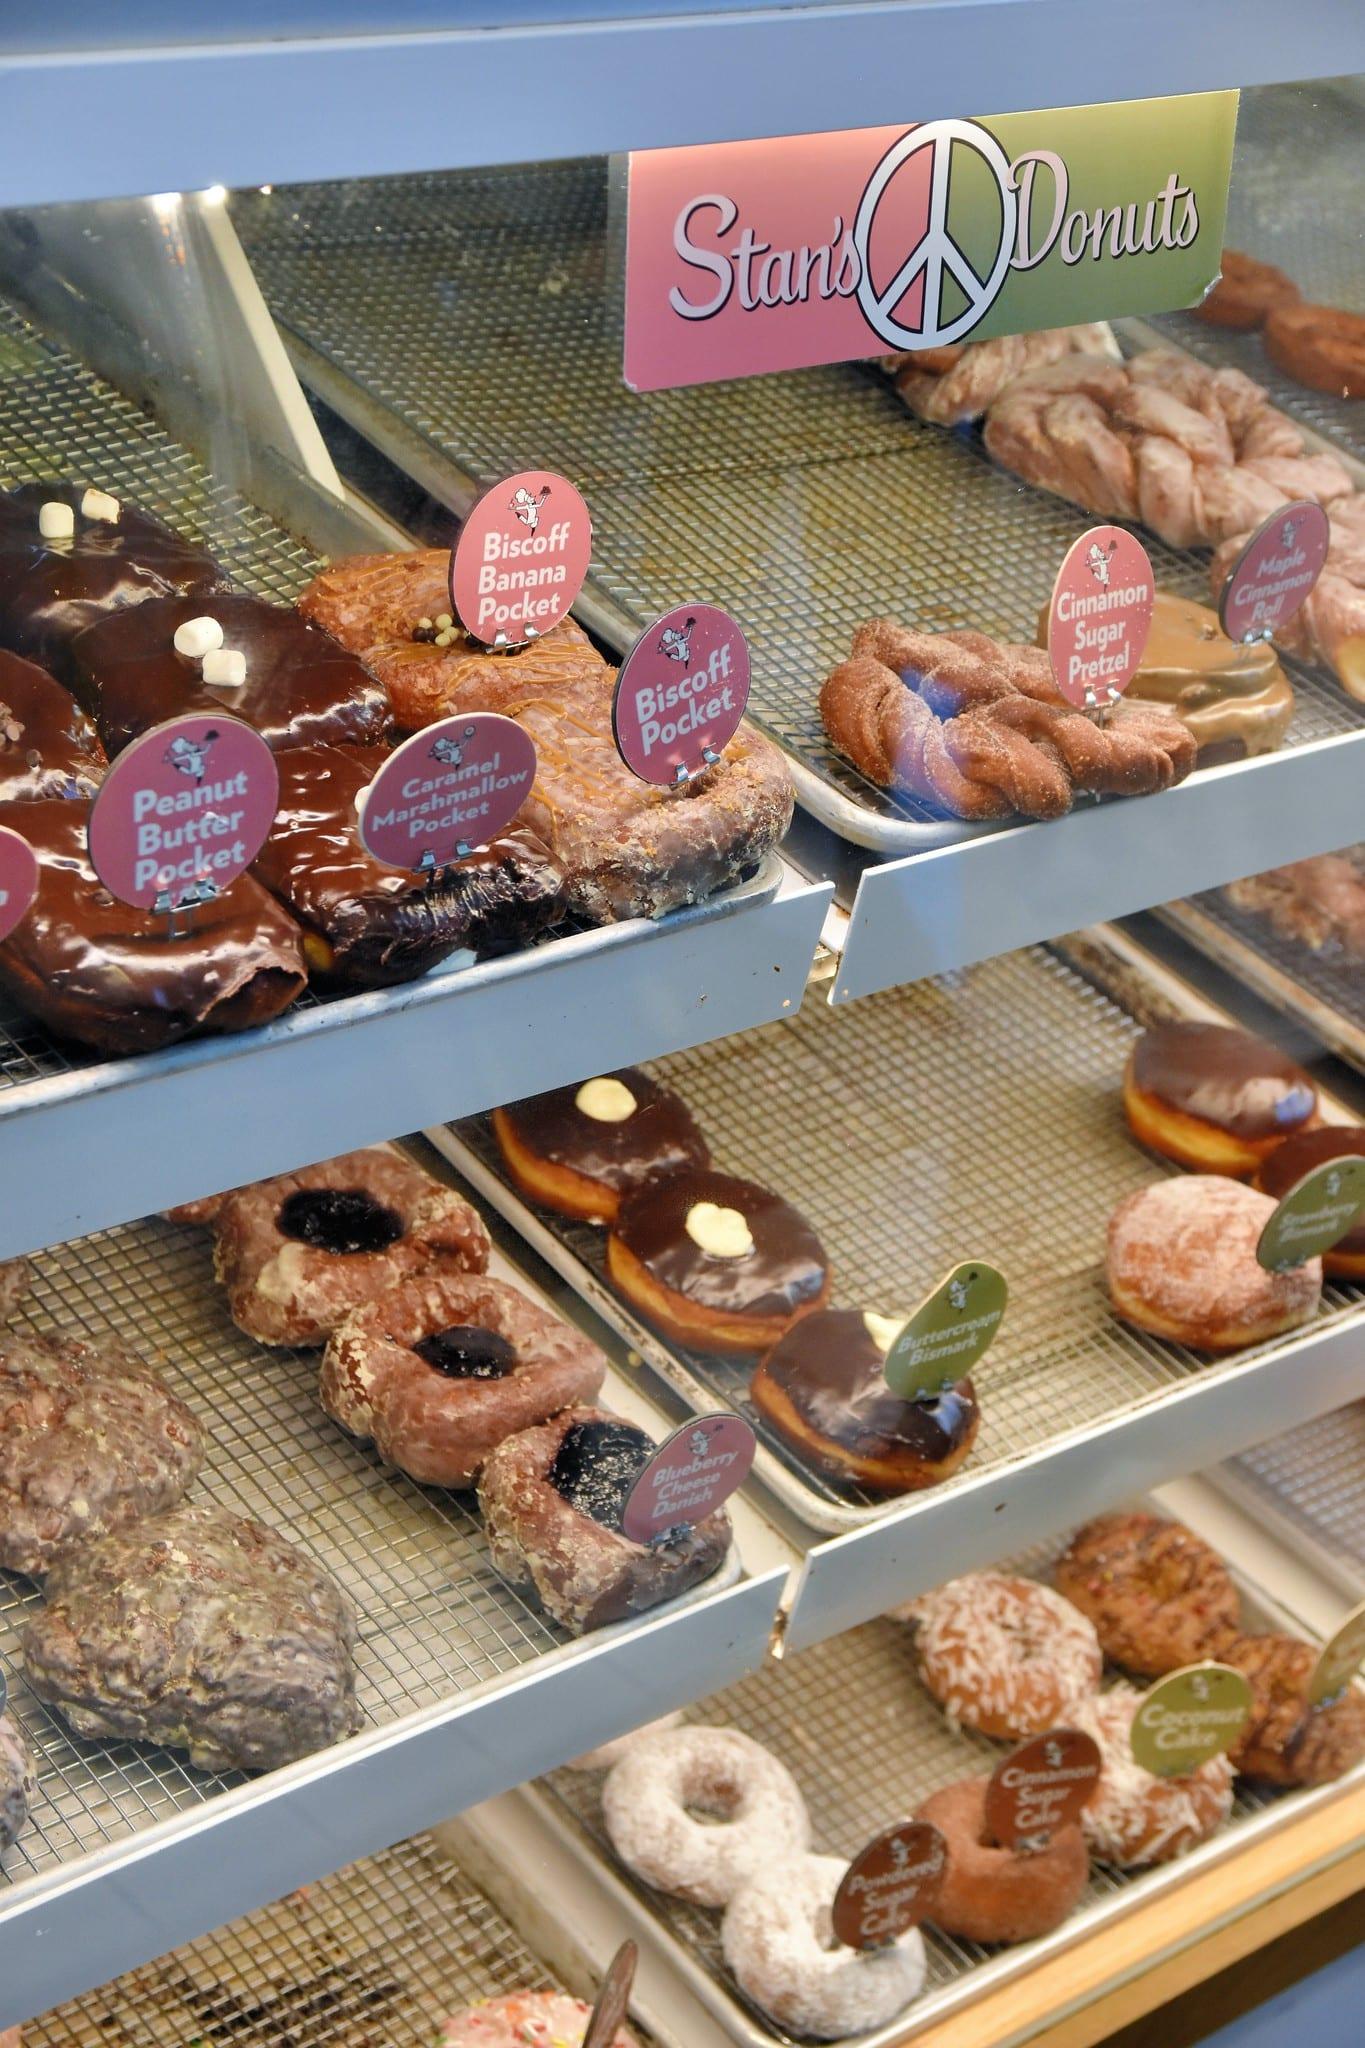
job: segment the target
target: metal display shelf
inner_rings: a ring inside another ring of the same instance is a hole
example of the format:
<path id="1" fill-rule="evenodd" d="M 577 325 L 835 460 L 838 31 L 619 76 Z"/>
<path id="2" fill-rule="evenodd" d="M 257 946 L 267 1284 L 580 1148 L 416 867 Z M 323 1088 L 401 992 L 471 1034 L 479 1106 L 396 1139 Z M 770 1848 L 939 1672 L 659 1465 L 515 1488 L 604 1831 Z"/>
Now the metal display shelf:
<path id="1" fill-rule="evenodd" d="M 143 1057 L 101 1060 L 57 1043 L 26 1020 L 0 1013 L 0 1140 L 7 1168 L 0 1186 L 0 1257 L 9 1256 L 471 1109 L 612 1065 L 768 1020 L 800 1000 L 830 891 L 797 883 L 775 855 L 756 878 L 708 904 L 661 918 L 549 938 L 527 952 L 479 965 L 448 965 L 407 986 L 306 1004 L 258 1031 L 196 1041 Z M 392 529 L 358 510 L 318 501 L 301 483 L 288 530 L 232 493 L 177 441 L 2 299 L 0 306 L 0 474 L 7 483 L 70 473 L 146 506 L 213 550 L 236 582 L 276 602 L 290 602 L 319 565 L 306 537 L 321 524 L 330 550 L 393 545 Z M 149 1131 L 202 1133 L 197 1143 L 149 1144 Z M 90 1173 L 91 1157 L 118 1160 L 118 1172 Z"/>
<path id="2" fill-rule="evenodd" d="M 280 1527 L 353 1595 L 361 1624 L 356 1667 L 362 1730 L 347 1742 L 261 1776 L 206 1773 L 154 1744 L 80 1739 L 27 1689 L 19 1647 L 23 1624 L 41 1596 L 34 1582 L 0 1572 L 0 1651 L 15 1712 L 38 1762 L 38 1791 L 31 1815 L 0 1871 L 0 2029 L 296 1885 L 304 1883 L 749 1669 L 764 1658 L 786 1572 L 782 1566 L 741 1581 L 737 1556 L 711 1583 L 639 1622 L 570 1641 L 494 1572 L 469 1498 L 412 1484 L 333 1424 L 317 1402 L 317 1353 L 260 1349 L 233 1326 L 214 1278 L 209 1235 L 154 1219 L 53 1249 L 36 1260 L 37 1286 L 17 1323 L 118 1337 L 148 1358 L 205 1421 L 209 1458 L 191 1494 Z M 629 1381 L 612 1372 L 603 1400 L 663 1436 L 669 1424 Z"/>
<path id="3" fill-rule="evenodd" d="M 1304 1554 L 1331 1585 L 1353 1603 L 1365 1598 L 1365 1402 L 1357 1402 L 1276 1436 L 1210 1473 L 1208 1478 L 1284 1544 Z"/>

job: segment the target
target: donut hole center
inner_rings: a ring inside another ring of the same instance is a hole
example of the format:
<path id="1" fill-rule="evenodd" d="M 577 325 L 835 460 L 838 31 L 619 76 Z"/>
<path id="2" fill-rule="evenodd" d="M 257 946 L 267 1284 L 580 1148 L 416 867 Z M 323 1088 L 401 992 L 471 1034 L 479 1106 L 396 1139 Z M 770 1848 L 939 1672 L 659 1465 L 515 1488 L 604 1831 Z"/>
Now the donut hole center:
<path id="1" fill-rule="evenodd" d="M 643 1430 L 620 1420 L 594 1419 L 574 1422 L 565 1432 L 546 1477 L 567 1504 L 607 1528 L 618 1531 L 630 1491 L 656 1446 Z"/>
<path id="2" fill-rule="evenodd" d="M 726 1826 L 733 1823 L 739 1810 L 742 1798 L 742 1787 L 734 1780 L 718 1777 L 687 1785 L 684 1790 L 684 1810 L 693 1822 L 704 1827 Z"/>
<path id="3" fill-rule="evenodd" d="M 454 1325 L 429 1334 L 416 1342 L 411 1348 L 422 1361 L 448 1378 L 486 1381 L 503 1379 L 512 1373 L 516 1364 L 516 1352 L 506 1338 L 497 1333 L 478 1326 Z"/>
<path id="4" fill-rule="evenodd" d="M 344 1256 L 385 1251 L 403 1235 L 403 1223 L 398 1213 L 363 1189 L 324 1188 L 299 1190 L 288 1196 L 278 1210 L 277 1223 L 280 1234 L 330 1254 Z"/>

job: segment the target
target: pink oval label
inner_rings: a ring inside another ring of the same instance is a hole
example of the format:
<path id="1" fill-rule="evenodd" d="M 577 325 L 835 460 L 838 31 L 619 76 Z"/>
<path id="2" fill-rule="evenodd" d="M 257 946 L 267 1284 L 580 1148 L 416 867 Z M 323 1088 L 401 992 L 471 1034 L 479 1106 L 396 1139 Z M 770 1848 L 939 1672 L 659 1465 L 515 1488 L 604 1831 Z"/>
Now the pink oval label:
<path id="1" fill-rule="evenodd" d="M 464 522 L 451 556 L 450 587 L 455 611 L 467 632 L 489 646 L 520 645 L 548 632 L 567 616 L 583 584 L 591 558 L 592 530 L 587 504 L 572 483 L 554 473 L 526 470 L 500 481 L 479 498 Z"/>
<path id="2" fill-rule="evenodd" d="M 1271 637 L 1304 603 L 1313 590 L 1327 558 L 1331 535 L 1329 516 L 1314 500 L 1299 500 L 1284 504 L 1256 530 L 1237 558 L 1222 587 L 1218 610 L 1225 634 L 1237 642 Z"/>
<path id="3" fill-rule="evenodd" d="M 0 941 L 8 938 L 28 911 L 37 892 L 39 873 L 37 858 L 32 848 L 18 833 L 7 827 L 0 827 Z"/>
<path id="4" fill-rule="evenodd" d="M 117 899 L 142 909 L 171 911 L 219 896 L 245 872 L 268 836 L 278 803 L 278 775 L 271 749 L 254 729 L 231 717 L 195 715 L 168 721 L 149 730 L 120 753 L 96 793 L 87 827 L 90 858 L 102 883 Z"/>
<path id="5" fill-rule="evenodd" d="M 427 726 L 397 748 L 358 799 L 358 829 L 363 844 L 375 859 L 393 867 L 426 874 L 448 866 L 503 832 L 525 802 L 534 782 L 537 756 L 532 740 L 515 721 L 497 714 L 473 713 Z"/>
<path id="6" fill-rule="evenodd" d="M 683 782 L 716 760 L 742 721 L 750 689 L 750 660 L 746 638 L 735 620 L 717 606 L 682 604 L 655 620 L 637 641 L 621 667 L 614 692 L 612 718 L 617 748 L 629 768 L 642 780 L 662 786 Z"/>
<path id="7" fill-rule="evenodd" d="M 1151 562 L 1142 544 L 1121 527 L 1099 526 L 1084 532 L 1066 553 L 1054 585 L 1048 620 L 1048 653 L 1055 681 L 1068 702 L 1085 709 L 1103 708 L 1119 699 L 1135 676 L 1149 636 L 1155 589 Z"/>
<path id="8" fill-rule="evenodd" d="M 753 1430 L 743 1419 L 731 1414 L 712 1414 L 684 1425 L 668 1437 L 641 1471 L 627 1499 L 622 1517 L 622 1531 L 630 1541 L 645 1544 L 679 1525 L 695 1525 L 720 1508 L 748 1475 L 757 1448 Z"/>

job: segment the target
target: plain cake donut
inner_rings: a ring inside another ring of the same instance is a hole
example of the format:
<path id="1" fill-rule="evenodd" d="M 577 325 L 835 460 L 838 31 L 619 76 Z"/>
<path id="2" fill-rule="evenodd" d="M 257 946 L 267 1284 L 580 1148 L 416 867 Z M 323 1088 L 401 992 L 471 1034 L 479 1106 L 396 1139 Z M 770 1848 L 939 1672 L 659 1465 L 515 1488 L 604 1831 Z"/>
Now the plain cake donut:
<path id="1" fill-rule="evenodd" d="M 684 1726 L 633 1744 L 607 1777 L 602 1790 L 603 1821 L 616 1852 L 635 1874 L 662 1891 L 704 1906 L 724 1906 L 749 1877 L 801 1855 L 809 1844 L 810 1826 L 804 1799 L 789 1770 L 771 1752 L 736 1729 Z"/>
<path id="2" fill-rule="evenodd" d="M 830 1919 L 833 1900 L 848 1866 L 837 1857 L 810 1854 L 770 1864 L 734 1894 L 720 1928 L 723 1956 L 744 1995 L 791 2033 L 830 2041 L 861 2035 L 890 2021 L 922 1991 L 926 1972 L 925 1948 L 918 1929 L 911 1928 L 886 1947 L 859 1951 L 831 1941 Z"/>
<path id="3" fill-rule="evenodd" d="M 961 1576 L 910 1604 L 908 1616 L 917 1622 L 915 1648 L 923 1682 L 953 1723 L 998 1739 L 1014 1739 L 1047 1731 L 1067 1721 L 1073 1704 L 1099 1689 L 1103 1660 L 1093 1624 L 1052 1589 L 1024 1578 L 984 1573 Z"/>
<path id="4" fill-rule="evenodd" d="M 1042 1849 L 1029 1853 L 995 1844 L 986 1824 L 987 1777 L 960 1780 L 935 1792 L 916 1809 L 916 1818 L 936 1826 L 949 1846 L 944 1877 L 931 1914 L 935 1925 L 950 1935 L 984 1943 L 1014 1943 L 1040 1937 L 1062 1923 L 1080 1900 L 1089 1874 L 1089 1858 L 1081 1828 L 1075 1823 L 1058 1829 Z"/>

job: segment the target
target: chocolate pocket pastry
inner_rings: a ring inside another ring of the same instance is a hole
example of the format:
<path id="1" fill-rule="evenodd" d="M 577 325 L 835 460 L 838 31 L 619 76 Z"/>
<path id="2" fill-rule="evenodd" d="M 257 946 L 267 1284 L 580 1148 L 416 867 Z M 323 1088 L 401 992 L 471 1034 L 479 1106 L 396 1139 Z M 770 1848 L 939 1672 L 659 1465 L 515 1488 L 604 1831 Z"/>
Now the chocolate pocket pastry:
<path id="1" fill-rule="evenodd" d="M 1309 1172 L 1334 1160 L 1365 1156 L 1365 1126 L 1324 1126 L 1289 1137 L 1261 1162 L 1252 1185 L 1278 1203 Z M 1337 1243 L 1322 1253 L 1323 1272 L 1328 1276 L 1360 1282 L 1365 1280 L 1365 1216 L 1360 1217 Z"/>
<path id="2" fill-rule="evenodd" d="M 68 648 L 77 634 L 104 614 L 176 592 L 208 592 L 222 583 L 220 567 L 205 551 L 178 536 L 153 516 L 102 491 L 67 482 L 28 483 L 0 496 L 0 644 L 45 666 L 66 681 Z"/>
<path id="3" fill-rule="evenodd" d="M 478 1479 L 478 1497 L 495 1569 L 512 1584 L 533 1590 L 549 1616 L 574 1634 L 642 1613 L 713 1575 L 727 1556 L 732 1535 L 727 1514 L 719 1509 L 694 1526 L 683 1525 L 644 1545 L 629 1540 L 621 1530 L 621 1518 L 632 1487 L 657 1446 L 642 1430 L 603 1409 L 573 1409 L 503 1440 L 487 1459 Z"/>
<path id="4" fill-rule="evenodd" d="M 706 1169 L 678 1171 L 646 1184 L 623 1199 L 607 1242 L 607 1269 L 611 1281 L 634 1308 L 673 1341 L 696 1350 L 745 1353 L 769 1351 L 797 1316 L 824 1306 L 830 1290 L 829 1261 L 813 1229 L 785 1199 L 754 1183 Z"/>
<path id="5" fill-rule="evenodd" d="M 1228 1649 L 1224 1660 L 1242 1672 L 1252 1684 L 1252 1716 L 1229 1754 L 1240 1774 L 1281 1787 L 1330 1783 L 1365 1758 L 1365 1693 L 1354 1683 L 1334 1697 L 1314 1707 L 1307 1692 L 1319 1653 L 1312 1645 L 1282 1634 L 1243 1636 Z"/>
<path id="6" fill-rule="evenodd" d="M 655 1176 L 685 1169 L 709 1167 L 709 1149 L 682 1099 L 637 1068 L 629 1068 L 503 1106 L 492 1113 L 492 1127 L 509 1173 L 521 1192 L 541 1205 L 583 1220 L 612 1224 L 624 1197 Z"/>
<path id="7" fill-rule="evenodd" d="M 923 1489 L 946 1480 L 969 1456 L 980 1422 L 973 1384 L 968 1378 L 931 1399 L 910 1402 L 894 1394 L 884 1378 L 886 1352 L 902 1324 L 875 1314 L 845 1309 L 819 1311 L 799 1317 L 761 1361 L 749 1389 L 754 1405 L 777 1435 L 807 1464 L 834 1481 L 885 1497 Z"/>
<path id="8" fill-rule="evenodd" d="M 0 803 L 92 795 L 106 767 L 104 752 L 92 725 L 68 692 L 38 665 L 8 652 L 0 652 Z"/>
<path id="9" fill-rule="evenodd" d="M 1136 1190 L 1119 1203 L 1110 1220 L 1107 1235 L 1107 1273 L 1111 1301 L 1118 1315 L 1139 1329 L 1194 1349 L 1222 1353 L 1286 1333 L 1310 1320 L 1317 1308 L 1322 1286 L 1322 1260 L 1314 1258 L 1283 1272 L 1270 1272 L 1259 1264 L 1255 1248 L 1276 1204 L 1235 1179 L 1188 1173 Z"/>
<path id="10" fill-rule="evenodd" d="M 586 1337 L 517 1289 L 487 1276 L 417 1275 L 364 1303 L 345 1318 L 328 1341 L 320 1373 L 320 1397 L 325 1410 L 353 1435 L 372 1440 L 381 1458 L 421 1484 L 467 1488 L 492 1450 L 505 1438 L 578 1403 L 591 1402 L 600 1390 L 607 1360 Z"/>
<path id="11" fill-rule="evenodd" d="M 1236 1177 L 1249 1175 L 1286 1137 L 1318 1124 L 1318 1094 L 1311 1077 L 1276 1047 L 1248 1032 L 1211 1022 L 1173 1019 L 1148 1029 L 1131 1051 L 1123 1079 L 1123 1103 L 1132 1134 L 1148 1148 L 1185 1166 Z"/>
<path id="12" fill-rule="evenodd" d="M 318 743 L 372 744 L 383 739 L 392 721 L 384 688 L 354 655 L 291 608 L 272 605 L 253 595 L 219 590 L 208 595 L 162 597 L 100 619 L 77 637 L 68 652 L 72 689 L 92 716 L 111 756 L 148 728 L 182 715 L 230 715 L 255 728 L 274 750 Z"/>
<path id="13" fill-rule="evenodd" d="M 278 756 L 280 807 L 252 871 L 301 924 L 308 968 L 323 982 L 344 987 L 382 987 L 414 979 L 462 947 L 488 952 L 526 943 L 563 913 L 562 876 L 534 834 L 513 828 L 433 878 L 388 867 L 368 854 L 357 829 L 356 799 L 388 758 L 382 749 L 314 745 L 289 749 Z"/>
<path id="14" fill-rule="evenodd" d="M 245 1333 L 264 1345 L 320 1345 L 354 1309 L 397 1283 L 419 1275 L 432 1278 L 485 1271 L 490 1241 L 478 1214 L 459 1195 L 396 1152 L 375 1146 L 238 1189 L 222 1199 L 214 1217 L 216 1274 L 226 1290 L 233 1319 Z"/>
<path id="15" fill-rule="evenodd" d="M 287 914 L 257 882 L 245 875 L 211 901 L 179 912 L 172 937 L 168 915 L 122 904 L 103 889 L 86 852 L 87 802 L 56 799 L 5 806 L 2 819 L 30 843 L 39 861 L 38 891 L 32 907 L 0 949 L 0 985 L 24 1010 L 56 1034 L 110 1054 L 136 1053 L 169 1045 L 193 1033 L 238 1031 L 269 1021 L 288 1009 L 307 985 L 299 930 Z"/>

